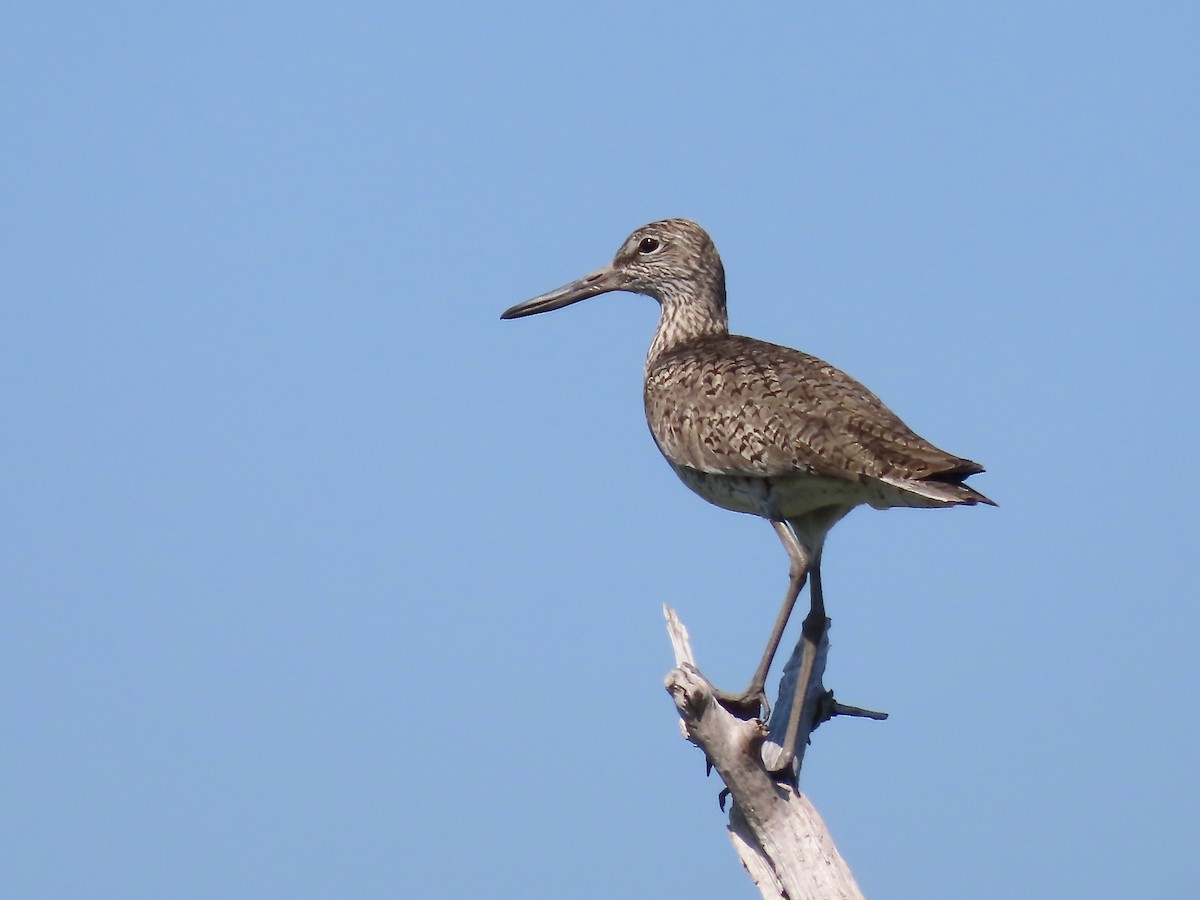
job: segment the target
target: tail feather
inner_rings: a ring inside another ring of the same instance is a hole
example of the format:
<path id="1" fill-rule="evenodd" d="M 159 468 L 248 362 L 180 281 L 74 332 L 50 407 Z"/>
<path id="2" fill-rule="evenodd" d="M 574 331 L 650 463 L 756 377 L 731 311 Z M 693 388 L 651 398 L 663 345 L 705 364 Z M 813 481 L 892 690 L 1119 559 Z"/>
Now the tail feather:
<path id="1" fill-rule="evenodd" d="M 998 505 L 985 495 L 964 483 L 965 478 L 983 471 L 982 467 L 972 463 L 973 468 L 969 471 L 955 471 L 933 475 L 918 479 L 907 479 L 883 476 L 879 480 L 914 495 L 935 502 L 929 505 L 974 505 L 981 504 L 994 506 Z"/>

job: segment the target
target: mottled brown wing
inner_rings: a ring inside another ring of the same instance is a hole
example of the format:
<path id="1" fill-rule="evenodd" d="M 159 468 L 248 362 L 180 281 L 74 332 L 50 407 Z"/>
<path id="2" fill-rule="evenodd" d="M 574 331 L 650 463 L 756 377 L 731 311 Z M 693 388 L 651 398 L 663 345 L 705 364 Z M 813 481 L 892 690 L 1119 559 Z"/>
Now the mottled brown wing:
<path id="1" fill-rule="evenodd" d="M 977 463 L 942 452 L 914 433 L 871 392 L 849 376 L 820 359 L 791 349 L 739 336 L 721 336 L 698 340 L 659 358 L 647 374 L 645 401 L 647 418 L 656 443 L 669 461 L 708 473 L 777 476 L 800 471 L 855 480 L 860 476 L 912 479 L 939 478 L 955 481 L 983 470 Z"/>

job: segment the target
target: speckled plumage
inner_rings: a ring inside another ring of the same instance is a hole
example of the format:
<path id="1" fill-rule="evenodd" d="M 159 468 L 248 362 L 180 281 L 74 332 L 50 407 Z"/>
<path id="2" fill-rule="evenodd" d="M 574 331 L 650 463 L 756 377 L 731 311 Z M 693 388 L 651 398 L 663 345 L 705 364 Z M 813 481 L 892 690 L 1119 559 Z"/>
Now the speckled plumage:
<path id="1" fill-rule="evenodd" d="M 804 625 L 805 657 L 782 759 L 791 761 L 801 700 L 806 694 L 817 643 L 826 625 L 818 568 L 826 534 L 848 511 L 863 503 L 878 508 L 992 504 L 963 481 L 984 469 L 976 462 L 944 452 L 913 432 L 867 388 L 830 364 L 800 351 L 729 333 L 724 268 L 710 236 L 698 225 L 686 219 L 668 219 L 640 227 L 627 238 L 609 266 L 506 311 L 502 318 L 516 318 L 548 311 L 613 290 L 647 294 L 660 302 L 661 314 L 645 365 L 645 412 L 656 445 L 681 480 L 701 497 L 723 508 L 762 516 L 773 523 L 791 558 L 791 584 L 764 657 L 746 693 L 728 699 L 736 705 L 762 696 L 766 674 L 796 598 L 810 572 L 813 576 L 812 609 Z"/>
<path id="2" fill-rule="evenodd" d="M 914 433 L 869 390 L 834 367 L 806 353 L 741 336 L 717 335 L 686 341 L 647 360 L 644 404 L 649 428 L 661 452 L 689 487 L 721 506 L 776 519 L 802 516 L 832 496 L 877 506 L 940 506 L 979 502 L 983 495 L 960 483 L 965 476 L 984 471 L 977 463 L 943 452 Z M 754 508 L 719 501 L 701 486 L 714 479 L 696 479 L 694 473 L 722 477 L 736 476 L 763 480 L 761 502 Z"/>

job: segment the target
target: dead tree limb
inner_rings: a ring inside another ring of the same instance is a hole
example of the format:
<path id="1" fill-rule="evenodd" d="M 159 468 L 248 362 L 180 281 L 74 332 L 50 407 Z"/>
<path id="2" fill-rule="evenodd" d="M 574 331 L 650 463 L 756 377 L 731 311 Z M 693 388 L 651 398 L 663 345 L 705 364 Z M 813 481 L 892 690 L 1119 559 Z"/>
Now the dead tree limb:
<path id="1" fill-rule="evenodd" d="M 828 626 L 822 639 L 809 697 L 805 701 L 796 761 L 790 773 L 771 775 L 764 760 L 773 761 L 786 726 L 799 653 L 794 653 L 786 668 L 778 702 L 770 720 L 771 731 L 759 721 L 736 718 L 716 702 L 713 686 L 696 667 L 687 632 L 672 608 L 664 607 L 677 667 L 667 674 L 664 684 L 676 703 L 684 737 L 702 749 L 710 765 L 719 773 L 732 800 L 728 828 L 733 846 L 764 898 L 771 900 L 854 900 L 863 896 L 816 810 L 795 785 L 803 749 L 813 728 L 835 714 L 882 716 L 837 705 L 821 685 L 828 644 Z"/>

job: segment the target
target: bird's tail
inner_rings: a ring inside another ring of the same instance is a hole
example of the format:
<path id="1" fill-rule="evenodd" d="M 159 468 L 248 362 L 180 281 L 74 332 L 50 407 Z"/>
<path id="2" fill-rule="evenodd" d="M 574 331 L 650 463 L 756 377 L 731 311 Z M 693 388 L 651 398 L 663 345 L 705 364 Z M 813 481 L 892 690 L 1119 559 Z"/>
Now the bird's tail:
<path id="1" fill-rule="evenodd" d="M 966 478 L 983 471 L 982 467 L 972 463 L 969 468 L 964 466 L 962 470 L 953 470 L 917 479 L 907 479 L 884 476 L 878 479 L 905 492 L 914 501 L 909 505 L 916 506 L 987 505 L 996 506 L 997 504 L 985 495 L 964 483 Z"/>

